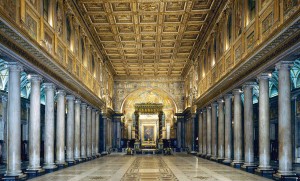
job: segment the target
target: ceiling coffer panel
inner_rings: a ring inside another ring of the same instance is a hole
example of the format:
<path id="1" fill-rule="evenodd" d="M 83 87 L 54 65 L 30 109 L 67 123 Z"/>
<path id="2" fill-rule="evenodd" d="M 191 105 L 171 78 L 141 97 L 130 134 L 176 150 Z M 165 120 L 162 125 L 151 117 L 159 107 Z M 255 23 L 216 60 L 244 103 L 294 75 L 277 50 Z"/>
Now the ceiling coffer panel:
<path id="1" fill-rule="evenodd" d="M 78 9 L 85 21 L 91 24 L 88 28 L 102 49 L 103 56 L 107 58 L 111 63 L 117 75 L 136 75 L 177 76 L 181 74 L 193 50 L 197 40 L 201 39 L 203 26 L 211 12 L 211 8 L 215 0 L 108 0 L 81 0 L 72 2 L 77 3 Z"/>

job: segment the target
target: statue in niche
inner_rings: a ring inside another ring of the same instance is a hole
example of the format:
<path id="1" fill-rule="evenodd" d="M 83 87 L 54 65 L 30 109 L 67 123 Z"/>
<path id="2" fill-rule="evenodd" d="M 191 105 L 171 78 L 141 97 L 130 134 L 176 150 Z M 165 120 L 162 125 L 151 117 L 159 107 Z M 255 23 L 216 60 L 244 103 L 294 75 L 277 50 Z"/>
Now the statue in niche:
<path id="1" fill-rule="evenodd" d="M 57 10 L 56 8 L 57 15 L 56 30 L 58 35 L 60 36 L 62 35 L 63 23 L 63 16 L 61 6 L 60 7 L 59 2 L 57 2 Z"/>

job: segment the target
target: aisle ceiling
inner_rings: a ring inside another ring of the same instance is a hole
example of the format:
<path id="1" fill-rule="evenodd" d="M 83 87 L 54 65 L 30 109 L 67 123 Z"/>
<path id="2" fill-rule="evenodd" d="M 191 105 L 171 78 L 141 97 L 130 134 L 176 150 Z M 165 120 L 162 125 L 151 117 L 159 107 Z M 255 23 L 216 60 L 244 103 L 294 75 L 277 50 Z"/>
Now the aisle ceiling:
<path id="1" fill-rule="evenodd" d="M 100 44 L 100 48 L 103 55 L 112 65 L 116 75 L 123 76 L 180 76 L 188 60 L 197 41 L 201 40 L 202 36 L 204 35 L 205 23 L 213 13 L 211 10 L 214 6 L 215 0 L 77 0 L 77 4 L 79 11 L 96 42 Z"/>

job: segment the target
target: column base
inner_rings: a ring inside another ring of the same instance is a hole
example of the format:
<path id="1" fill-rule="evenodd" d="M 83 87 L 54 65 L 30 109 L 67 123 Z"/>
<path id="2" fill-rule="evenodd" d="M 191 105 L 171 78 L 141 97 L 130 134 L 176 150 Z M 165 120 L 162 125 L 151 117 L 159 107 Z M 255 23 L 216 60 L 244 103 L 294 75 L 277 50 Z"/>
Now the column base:
<path id="1" fill-rule="evenodd" d="M 210 159 L 211 158 L 211 154 L 207 154 L 205 157 L 206 159 Z"/>
<path id="2" fill-rule="evenodd" d="M 40 169 L 36 170 L 26 169 L 25 173 L 26 173 L 28 178 L 31 178 L 43 175 L 45 172 L 45 170 L 44 169 Z"/>
<path id="3" fill-rule="evenodd" d="M 217 156 L 213 156 L 209 158 L 211 159 L 209 160 L 217 161 Z"/>
<path id="4" fill-rule="evenodd" d="M 232 161 L 231 159 L 225 158 L 222 163 L 225 165 L 230 166 L 230 165 Z"/>
<path id="5" fill-rule="evenodd" d="M 7 176 L 5 175 L 2 179 L 2 180 L 9 181 L 20 181 L 27 180 L 27 175 L 25 174 L 21 174 L 17 176 Z"/>
<path id="6" fill-rule="evenodd" d="M 202 158 L 206 158 L 206 154 L 201 154 L 200 157 Z"/>
<path id="7" fill-rule="evenodd" d="M 101 157 L 101 155 L 102 154 L 98 153 L 96 155 L 97 158 Z"/>
<path id="8" fill-rule="evenodd" d="M 241 167 L 241 169 L 245 171 L 250 173 L 254 173 L 256 168 L 257 168 L 257 165 L 253 164 L 248 164 L 250 163 L 246 164 L 243 164 Z"/>
<path id="9" fill-rule="evenodd" d="M 45 173 L 50 173 L 54 172 L 58 170 L 58 167 L 54 168 L 43 168 L 45 169 Z"/>
<path id="10" fill-rule="evenodd" d="M 298 179 L 297 175 L 293 172 L 292 171 L 290 172 L 285 172 L 283 173 L 279 171 L 275 174 L 273 174 L 273 178 L 274 180 L 283 181 L 297 181 Z"/>
<path id="11" fill-rule="evenodd" d="M 65 163 L 56 163 L 57 167 L 57 169 L 62 169 L 67 167 L 67 164 Z"/>
<path id="12" fill-rule="evenodd" d="M 240 169 L 243 164 L 244 164 L 242 160 L 234 160 L 231 164 L 232 167 Z"/>
<path id="13" fill-rule="evenodd" d="M 108 152 L 107 151 L 103 151 L 102 153 L 101 151 L 101 155 L 108 155 Z"/>
<path id="14" fill-rule="evenodd" d="M 50 173 L 51 172 L 47 172 L 51 170 L 56 170 L 57 168 L 57 167 L 53 162 L 52 164 L 48 164 L 43 166 L 43 170 L 44 169 L 46 173 Z"/>
<path id="15" fill-rule="evenodd" d="M 67 161 L 67 165 L 70 166 L 74 166 L 76 163 L 76 161 L 74 160 L 72 161 Z"/>
<path id="16" fill-rule="evenodd" d="M 80 158 L 81 162 L 85 162 L 87 158 Z"/>
<path id="17" fill-rule="evenodd" d="M 225 158 L 217 158 L 216 162 L 217 161 L 219 163 L 223 163 L 224 159 Z"/>
<path id="18" fill-rule="evenodd" d="M 198 152 L 196 155 L 197 157 L 201 157 L 201 154 L 203 154 Z"/>
<path id="19" fill-rule="evenodd" d="M 193 151 L 191 151 L 190 154 L 195 155 L 197 155 L 197 152 Z"/>
<path id="20" fill-rule="evenodd" d="M 82 162 L 81 158 L 74 158 L 76 163 L 78 163 Z"/>
<path id="21" fill-rule="evenodd" d="M 257 170 L 256 168 L 254 173 L 257 175 L 269 178 L 273 179 L 272 178 L 272 177 L 275 172 L 272 168 L 271 166 L 267 168 L 262 168 L 258 167 Z"/>

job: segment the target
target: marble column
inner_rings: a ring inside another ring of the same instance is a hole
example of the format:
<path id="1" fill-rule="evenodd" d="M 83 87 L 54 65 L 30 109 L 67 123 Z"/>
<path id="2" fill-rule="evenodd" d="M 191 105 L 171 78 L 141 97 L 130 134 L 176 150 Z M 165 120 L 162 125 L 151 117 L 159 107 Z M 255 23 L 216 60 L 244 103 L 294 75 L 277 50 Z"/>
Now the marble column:
<path id="1" fill-rule="evenodd" d="M 96 124 L 95 122 L 96 126 L 95 126 L 96 128 L 96 132 L 95 130 L 96 134 L 95 143 L 95 148 L 96 156 L 99 156 L 99 135 L 100 137 L 99 132 L 99 111 L 96 111 L 96 115 L 95 120 Z"/>
<path id="2" fill-rule="evenodd" d="M 96 155 L 95 145 L 96 133 L 95 135 L 96 131 L 95 133 L 96 129 L 95 118 L 96 110 L 94 109 L 92 109 L 92 119 L 91 117 L 92 121 L 92 157 L 95 157 Z"/>
<path id="3" fill-rule="evenodd" d="M 212 124 L 211 120 L 212 122 L 211 117 L 211 107 L 207 107 L 207 132 L 206 132 L 207 134 L 206 151 L 207 149 L 206 154 L 207 152 L 206 157 L 209 158 L 211 157 L 212 144 L 211 140 L 212 141 L 212 126 L 211 122 Z"/>
<path id="4" fill-rule="evenodd" d="M 67 106 L 68 104 L 67 111 L 67 118 L 66 141 L 66 160 L 69 165 L 72 164 L 70 165 L 74 164 L 75 160 L 74 159 L 74 128 L 75 130 L 74 121 L 74 103 L 75 97 L 72 95 L 68 95 L 66 96 L 67 102 Z"/>
<path id="5" fill-rule="evenodd" d="M 28 78 L 31 84 L 30 103 L 30 110 L 29 131 L 29 164 L 27 169 L 27 173 L 32 171 L 36 172 L 40 172 L 43 170 L 40 165 L 40 151 L 41 137 L 40 132 L 41 134 L 40 105 L 40 87 L 42 79 L 42 77 L 38 75 L 30 74 L 29 73 Z"/>
<path id="6" fill-rule="evenodd" d="M 92 114 L 91 112 L 92 108 L 93 107 L 89 106 L 87 108 L 87 127 L 86 131 L 87 135 L 87 149 L 86 147 L 87 153 L 87 158 L 90 159 L 92 158 Z"/>
<path id="7" fill-rule="evenodd" d="M 198 154 L 201 155 L 203 154 L 203 114 L 202 110 L 200 110 L 198 116 L 198 143 L 199 147 Z"/>
<path id="8" fill-rule="evenodd" d="M 226 164 L 230 164 L 232 160 L 232 95 L 230 94 L 228 94 L 224 96 L 225 102 L 225 138 L 225 159 L 223 162 Z"/>
<path id="9" fill-rule="evenodd" d="M 213 102 L 211 106 L 212 106 L 212 124 L 211 124 L 212 126 L 211 131 L 212 129 L 211 133 L 212 137 L 212 155 L 211 159 L 213 160 L 217 160 L 217 128 L 218 130 L 217 125 L 218 127 L 217 120 L 217 104 L 218 106 L 217 102 Z"/>
<path id="10" fill-rule="evenodd" d="M 2 159 L 3 163 L 7 163 L 7 140 L 8 142 L 7 137 L 7 96 L 2 96 L 2 113 L 3 129 L 3 139 L 4 143 L 3 141 L 2 154 Z"/>
<path id="11" fill-rule="evenodd" d="M 106 114 L 102 113 L 102 126 L 103 124 L 102 129 L 102 150 L 101 154 L 103 154 L 103 155 L 107 154 L 106 148 L 107 149 L 106 145 L 107 145 L 106 137 L 108 136 L 107 133 L 108 135 L 107 124 L 107 118 Z"/>
<path id="12" fill-rule="evenodd" d="M 55 85 L 52 83 L 44 83 L 45 99 L 45 131 L 44 136 L 45 134 L 44 149 L 44 169 L 49 170 L 55 169 L 57 166 L 55 165 L 54 158 L 54 135 L 55 131 L 54 112 L 54 103 Z"/>
<path id="13" fill-rule="evenodd" d="M 7 144 L 7 150 L 8 156 L 6 172 L 5 177 L 14 176 L 21 178 L 24 177 L 21 170 L 21 146 L 20 148 L 21 142 L 21 113 L 20 80 L 20 74 L 23 70 L 22 66 L 16 62 L 9 62 L 8 65 L 9 74 L 8 81 L 8 110 L 7 133 L 8 140 Z"/>
<path id="14" fill-rule="evenodd" d="M 87 119 L 86 121 L 87 117 L 87 105 L 86 103 L 82 103 L 81 106 L 81 116 L 80 121 L 81 119 L 80 126 L 80 144 L 81 148 L 80 152 L 81 156 L 80 155 L 81 159 L 86 160 L 87 156 L 86 149 L 87 151 L 87 131 L 86 133 L 87 127 Z"/>
<path id="15" fill-rule="evenodd" d="M 75 161 L 81 161 L 81 157 L 80 148 L 81 150 L 80 141 L 81 143 L 80 136 L 81 136 L 80 131 L 81 124 L 80 123 L 80 115 L 81 111 L 80 108 L 81 104 L 81 100 L 80 99 L 76 99 L 75 102 L 75 119 L 74 142 L 74 157 Z"/>
<path id="16" fill-rule="evenodd" d="M 242 146 L 243 141 L 243 137 L 242 118 L 242 108 L 241 95 L 242 91 L 239 89 L 235 89 L 233 90 L 234 100 L 234 159 L 232 163 L 233 166 L 240 166 L 243 162 L 243 144 Z"/>
<path id="17" fill-rule="evenodd" d="M 266 73 L 262 73 L 262 74 L 258 76 L 259 86 L 259 165 L 257 169 L 256 168 L 256 172 L 260 172 L 263 173 L 266 171 L 272 171 L 272 167 L 270 165 L 270 128 L 269 107 L 269 80 L 270 76 Z"/>
<path id="18" fill-rule="evenodd" d="M 225 154 L 224 149 L 225 139 L 225 135 L 224 128 L 225 130 L 224 115 L 224 103 L 223 99 L 219 99 L 221 100 L 218 100 L 218 158 L 216 159 L 220 160 L 224 160 L 224 156 Z"/>
<path id="19" fill-rule="evenodd" d="M 202 157 L 205 157 L 207 154 L 207 110 L 205 107 L 203 110 L 203 116 L 202 129 L 203 131 L 202 136 L 203 134 L 202 141 Z"/>
<path id="20" fill-rule="evenodd" d="M 292 130 L 291 107 L 291 88 L 290 81 L 291 83 L 290 76 L 290 67 L 293 66 L 293 62 L 282 61 L 275 65 L 278 72 L 278 110 L 278 129 L 279 136 L 278 134 L 279 150 L 279 167 L 278 171 L 275 176 L 278 177 L 289 175 L 295 175 L 295 172 L 293 171 L 292 152 Z"/>
<path id="21" fill-rule="evenodd" d="M 64 167 L 65 163 L 66 165 L 65 158 L 65 116 L 65 96 L 66 94 L 64 90 L 58 90 L 57 93 L 57 110 L 56 129 L 56 164 L 61 167 Z"/>
<path id="22" fill-rule="evenodd" d="M 256 167 L 254 163 L 254 130 L 253 111 L 253 88 L 256 84 L 256 82 L 248 82 L 243 85 L 244 96 L 244 159 L 245 159 L 244 163 L 243 168 Z"/>

